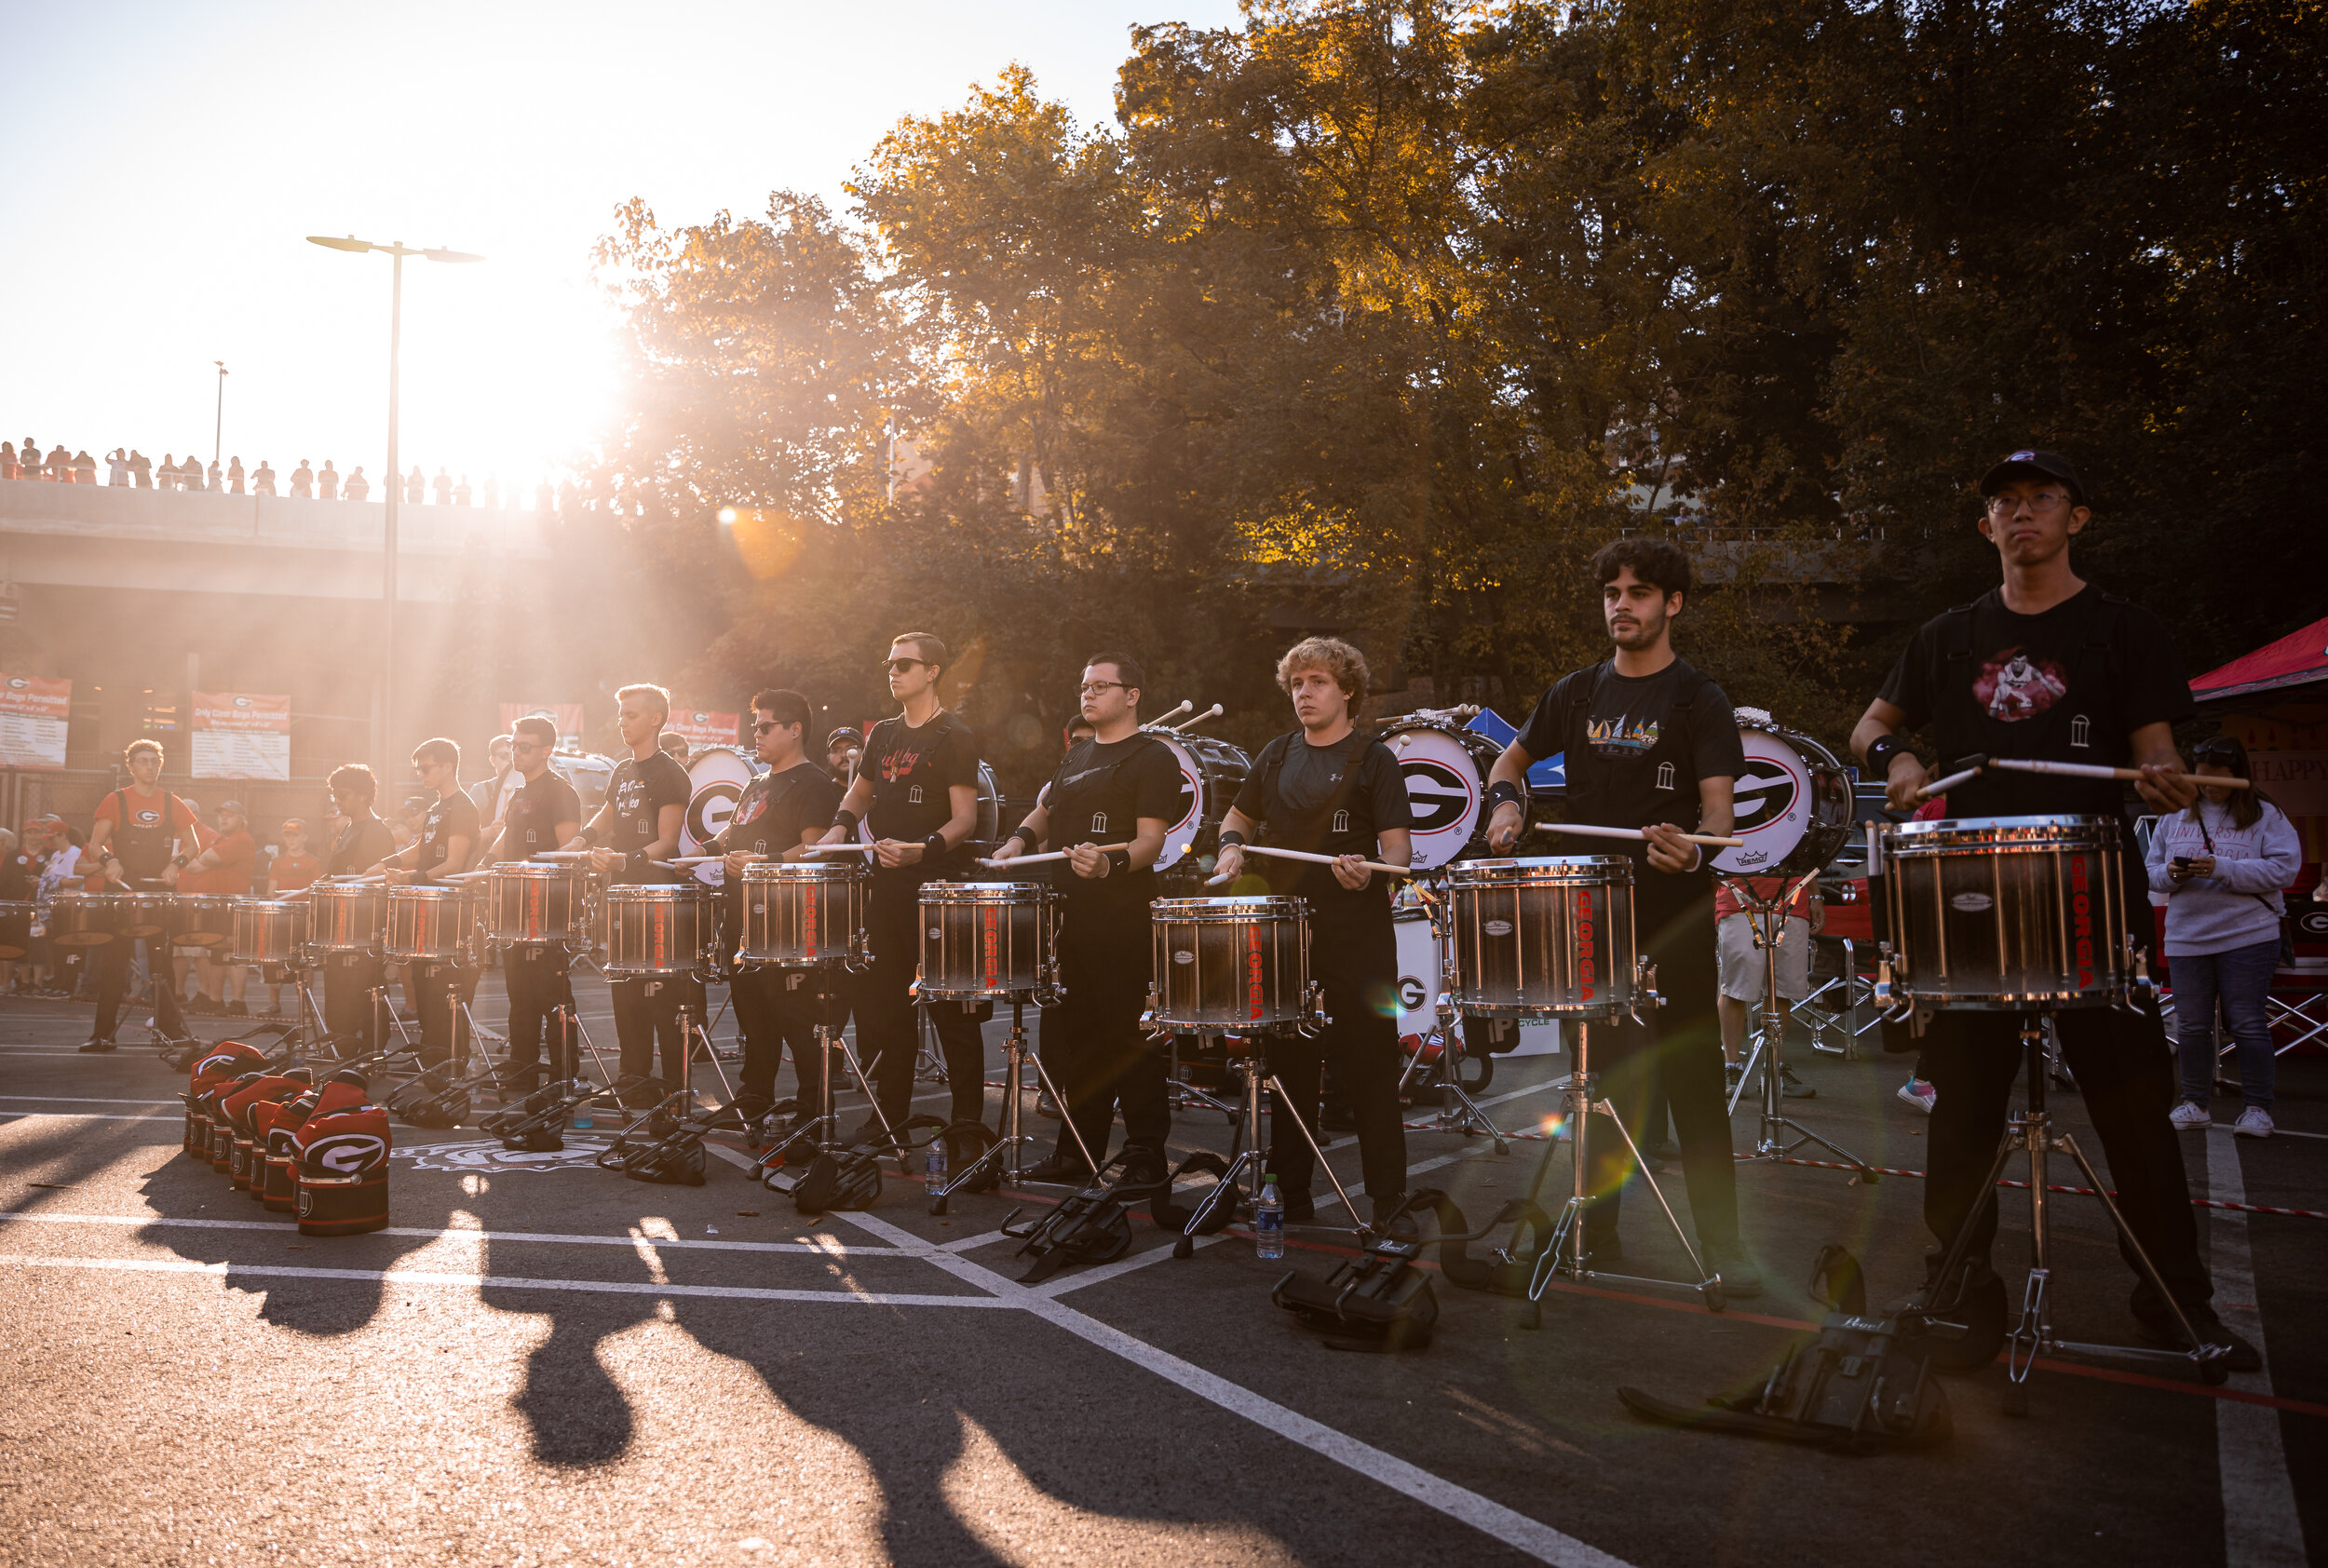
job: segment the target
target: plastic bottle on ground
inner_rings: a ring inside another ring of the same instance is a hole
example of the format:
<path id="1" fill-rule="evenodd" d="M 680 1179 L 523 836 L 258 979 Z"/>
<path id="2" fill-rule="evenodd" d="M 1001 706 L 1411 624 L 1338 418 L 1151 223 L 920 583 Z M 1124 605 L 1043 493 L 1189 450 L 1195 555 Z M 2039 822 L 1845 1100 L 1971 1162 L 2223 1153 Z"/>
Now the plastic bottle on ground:
<path id="1" fill-rule="evenodd" d="M 945 1184 L 947 1178 L 947 1155 L 944 1136 L 941 1134 L 932 1138 L 926 1152 L 925 1174 L 926 1190 L 933 1194 L 939 1192 Z"/>
<path id="2" fill-rule="evenodd" d="M 1282 1259 L 1284 1251 L 1284 1204 L 1274 1175 L 1265 1173 L 1263 1188 L 1254 1203 L 1254 1229 L 1257 1257 L 1264 1260 Z"/>

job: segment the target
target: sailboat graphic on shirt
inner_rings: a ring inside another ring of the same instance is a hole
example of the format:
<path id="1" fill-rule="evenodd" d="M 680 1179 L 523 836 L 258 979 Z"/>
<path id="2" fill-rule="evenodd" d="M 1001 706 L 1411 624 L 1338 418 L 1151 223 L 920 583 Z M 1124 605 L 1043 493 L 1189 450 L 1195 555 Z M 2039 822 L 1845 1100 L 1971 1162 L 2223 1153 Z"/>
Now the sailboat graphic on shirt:
<path id="1" fill-rule="evenodd" d="M 1655 749 L 1661 735 L 1661 723 L 1656 720 L 1631 721 L 1627 714 L 1609 720 L 1587 720 L 1587 742 L 1600 754 L 1613 756 L 1642 755 Z"/>

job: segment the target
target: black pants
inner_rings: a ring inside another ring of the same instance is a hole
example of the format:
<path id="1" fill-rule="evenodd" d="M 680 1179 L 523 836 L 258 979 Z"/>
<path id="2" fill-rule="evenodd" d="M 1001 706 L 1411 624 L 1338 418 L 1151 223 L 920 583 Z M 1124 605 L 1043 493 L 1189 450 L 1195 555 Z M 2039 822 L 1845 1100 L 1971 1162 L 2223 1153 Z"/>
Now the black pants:
<path id="1" fill-rule="evenodd" d="M 508 1053 L 504 1068 L 505 1081 L 516 1094 L 530 1093 L 540 1085 L 541 1063 L 547 1028 L 549 1071 L 554 1081 L 574 1077 L 578 1072 L 578 1042 L 555 1016 L 561 1007 L 571 1008 L 573 998 L 564 948 L 553 944 L 510 946 L 504 954 L 505 981 L 508 999 Z"/>
<path id="2" fill-rule="evenodd" d="M 1361 1173 L 1366 1192 L 1380 1206 L 1406 1192 L 1406 1151 L 1397 1088 L 1401 1063 L 1396 1021 L 1398 967 L 1394 935 L 1387 906 L 1371 902 L 1346 912 L 1320 909 L 1311 926 L 1310 974 L 1320 984 L 1330 1024 L 1314 1037 L 1279 1036 L 1268 1041 L 1268 1064 L 1313 1137 L 1318 1131 L 1320 1076 L 1327 1061 L 1348 1095 L 1360 1145 Z M 1271 1115 L 1270 1168 L 1288 1195 L 1309 1191 L 1316 1165 L 1308 1142 L 1289 1116 Z"/>
<path id="3" fill-rule="evenodd" d="M 1636 885 L 1636 933 L 1654 965 L 1663 1007 L 1643 1011 L 1653 1021 L 1645 1025 L 1628 1020 L 1590 1025 L 1590 1066 L 1637 1142 L 1644 1139 L 1652 1085 L 1661 1085 L 1679 1142 L 1691 1214 L 1700 1242 L 1727 1247 L 1739 1237 L 1735 1172 L 1717 1011 L 1718 967 L 1712 880 L 1700 874 L 1672 887 L 1643 884 L 1667 874 L 1648 869 Z M 1614 1130 L 1595 1124 L 1588 1131 L 1588 1183 L 1597 1200 L 1586 1219 L 1587 1240 L 1605 1244 L 1617 1234 L 1622 1185 L 1631 1168 L 1631 1158 Z M 1573 1024 L 1563 1030 L 1573 1040 Z"/>
<path id="4" fill-rule="evenodd" d="M 920 878 L 878 872 L 872 885 L 867 919 L 873 966 L 853 988 L 860 1063 L 873 1078 L 876 1099 L 884 1117 L 893 1129 L 910 1113 L 916 1050 L 915 1005 L 910 992 L 918 967 Z M 951 1001 L 932 1003 L 929 1010 L 947 1072 L 954 1122 L 982 1121 L 984 1111 L 984 1044 L 977 1013 Z"/>
<path id="5" fill-rule="evenodd" d="M 117 938 L 96 945 L 91 960 L 96 982 L 96 1015 L 93 1038 L 113 1040 L 132 958 L 132 939 Z M 179 1039 L 188 1036 L 165 939 L 155 938 L 146 942 L 156 997 L 155 1024 L 166 1037 Z"/>
<path id="6" fill-rule="evenodd" d="M 457 1006 L 474 992 L 475 979 L 463 966 L 453 963 L 428 963 L 413 960 L 405 965 L 405 993 L 418 1019 L 422 1036 L 418 1056 L 423 1066 L 431 1067 L 453 1061 L 458 1034 Z"/>
<path id="7" fill-rule="evenodd" d="M 1088 899 L 1069 902 L 1059 941 L 1063 1003 L 1045 1011 L 1043 1065 L 1065 1105 L 1057 1148 L 1062 1156 L 1082 1164 L 1086 1148 L 1094 1161 L 1105 1163 L 1113 1119 L 1121 1106 L 1127 1143 L 1163 1156 L 1170 1129 L 1167 1046 L 1152 1045 L 1139 1030 L 1153 966 L 1149 912 L 1144 902 L 1121 909 L 1096 907 Z"/>
<path id="8" fill-rule="evenodd" d="M 658 1078 L 656 1069 L 656 1048 L 659 1042 L 662 1071 L 658 1081 L 670 1092 L 688 1083 L 689 1044 L 679 1015 L 684 1003 L 695 1024 L 704 1022 L 700 982 L 673 979 L 622 979 L 611 984 L 612 1003 L 618 1047 L 618 1070 L 623 1077 Z"/>
<path id="9" fill-rule="evenodd" d="M 389 1027 L 375 1010 L 373 992 L 385 984 L 385 966 L 379 958 L 360 953 L 330 953 L 323 962 L 323 1013 L 326 1031 L 334 1043 L 335 1053 L 343 1058 L 365 1054 L 384 1048 L 378 1033 Z"/>
<path id="10" fill-rule="evenodd" d="M 2199 1255 L 2197 1228 L 2177 1135 L 2167 1119 L 2176 1097 L 2175 1063 L 2156 1014 L 2098 1009 L 2062 1012 L 2055 1019 L 2064 1052 L 2106 1157 L 2106 1174 L 2128 1223 L 2176 1300 L 2186 1307 L 2204 1307 L 2213 1292 L 2209 1274 Z M 1923 1043 L 1936 1098 L 1930 1120 L 1924 1211 L 1929 1227 L 1943 1247 L 1977 1204 L 1970 1256 L 1987 1261 L 1997 1224 L 1997 1195 L 1983 1185 L 1996 1156 L 2021 1060 L 2018 1017 L 2002 1013 L 1943 1011 L 1929 1025 Z M 2139 1281 L 2134 1300 L 2160 1306 L 2146 1281 Z M 2018 1162 L 2005 1173 L 2017 1180 L 2026 1173 Z M 2132 1255 L 2120 1239 L 2121 1253 L 2132 1267 Z M 2083 1184 L 2076 1174 L 2062 1179 Z"/>
<path id="11" fill-rule="evenodd" d="M 824 987 L 831 982 L 825 970 L 765 968 L 740 970 L 731 982 L 730 998 L 744 1042 L 743 1062 L 738 1082 L 738 1100 L 748 1115 L 759 1114 L 776 1102 L 776 1077 L 787 1048 L 792 1053 L 797 1084 L 796 1099 L 804 1114 L 814 1115 L 821 1110 L 823 1064 L 815 1032 L 825 1012 Z M 832 1009 L 836 1038 L 841 1012 L 836 1001 Z"/>

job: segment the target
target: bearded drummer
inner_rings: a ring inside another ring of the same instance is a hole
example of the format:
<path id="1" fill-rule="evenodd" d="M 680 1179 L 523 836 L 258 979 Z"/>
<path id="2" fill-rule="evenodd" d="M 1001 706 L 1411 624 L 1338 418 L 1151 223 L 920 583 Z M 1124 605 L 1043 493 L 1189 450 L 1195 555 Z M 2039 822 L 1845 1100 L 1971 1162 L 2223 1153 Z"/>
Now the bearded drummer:
<path id="1" fill-rule="evenodd" d="M 1396 1020 L 1399 973 L 1391 904 L 1394 878 L 1368 868 L 1368 858 L 1401 867 L 1410 863 L 1412 814 L 1399 762 L 1384 745 L 1354 728 L 1353 710 L 1368 688 L 1368 666 L 1360 651 L 1339 639 L 1312 637 L 1295 644 L 1278 662 L 1277 682 L 1290 697 L 1301 728 L 1270 741 L 1260 752 L 1223 824 L 1216 872 L 1237 892 L 1299 896 L 1309 907 L 1309 969 L 1331 1021 L 1318 1035 L 1280 1038 L 1270 1045 L 1269 1063 L 1298 1115 L 1315 1126 L 1322 1067 L 1330 1061 L 1353 1107 L 1365 1188 L 1377 1223 L 1404 1200 L 1406 1187 L 1405 1146 L 1398 1094 L 1401 1061 Z M 1270 1160 L 1290 1223 L 1312 1219 L 1314 1162 L 1307 1140 L 1285 1116 L 1272 1115 Z M 1332 864 L 1244 854 L 1258 832 L 1268 845 L 1333 856 Z"/>
<path id="2" fill-rule="evenodd" d="M 1044 1018 L 1045 1063 L 1067 1106 L 1055 1153 L 1028 1170 L 1029 1180 L 1079 1184 L 1091 1174 L 1082 1151 L 1103 1163 L 1117 1106 L 1125 1123 L 1126 1182 L 1141 1184 L 1162 1180 L 1170 1122 L 1166 1059 L 1144 1037 L 1139 1024 L 1154 966 L 1149 904 L 1156 896 L 1155 861 L 1161 854 L 1182 786 L 1179 765 L 1169 746 L 1139 729 L 1138 708 L 1145 673 L 1137 660 L 1124 653 L 1102 653 L 1088 660 L 1079 690 L 1079 709 L 1091 732 L 1071 747 L 1033 810 L 995 854 L 1002 861 L 1051 842 L 1068 855 L 1059 949 L 1063 1001 Z"/>
<path id="3" fill-rule="evenodd" d="M 828 772 L 805 755 L 805 728 L 813 710 L 804 696 L 791 690 L 762 690 L 751 698 L 755 753 L 767 768 L 746 784 L 725 827 L 703 846 L 722 858 L 730 950 L 745 930 L 743 870 L 751 864 L 770 860 L 801 860 L 801 847 L 819 842 L 838 807 L 842 790 Z M 822 986 L 831 982 L 826 971 L 762 966 L 738 970 L 729 990 L 744 1047 L 736 1107 L 748 1124 L 763 1118 L 775 1103 L 774 1083 L 785 1048 L 792 1053 L 798 1088 L 795 1128 L 822 1103 L 822 1059 L 814 1033 L 823 1011 Z"/>
<path id="4" fill-rule="evenodd" d="M 2069 547 L 2092 515 L 2079 472 L 2062 455 L 2027 448 L 2009 454 L 1983 476 L 1980 532 L 1998 554 L 2000 587 L 1923 625 L 1856 727 L 1851 743 L 1897 811 L 1911 812 L 1931 774 L 1905 737 L 1923 730 L 1943 772 L 1974 754 L 2139 768 L 2134 791 L 2160 815 L 2187 807 L 2195 796 L 2171 733 L 2195 708 L 2168 629 L 2147 611 L 2078 576 Z M 2068 1009 L 2052 1015 L 2064 1053 L 2103 1142 L 2120 1210 L 2192 1326 L 2211 1344 L 2228 1347 L 2230 1371 L 2255 1371 L 2260 1356 L 2214 1314 L 2180 1150 L 2168 1118 L 2176 1096 L 2173 1060 L 2156 1012 L 2111 1008 Z M 2022 1062 L 2016 1014 L 1943 1008 L 1928 1023 L 1922 1043 L 1934 1088 L 1924 1217 L 1943 1249 L 1979 1204 L 1969 1280 L 1981 1304 L 1969 1314 L 1974 1333 L 2003 1332 L 2004 1288 L 1988 1265 L 1997 1215 L 1994 1193 L 1981 1190 L 2005 1127 L 2009 1097 Z M 1948 789 L 1951 819 L 2077 813 L 2121 819 L 2121 888 L 2147 886 L 2124 872 L 2132 835 L 2119 782 L 1991 769 Z M 2130 1305 L 2145 1339 L 2163 1347 L 2184 1348 L 2169 1307 L 2139 1275 Z M 2119 906 L 2142 914 L 2137 941 L 2148 936 L 2147 899 L 2121 894 Z"/>
<path id="5" fill-rule="evenodd" d="M 456 741 L 441 737 L 424 741 L 412 754 L 413 766 L 424 785 L 437 793 L 426 804 L 413 844 L 372 868 L 393 884 L 431 885 L 467 870 L 480 837 L 479 807 L 459 784 L 460 750 Z M 406 994 L 419 1019 L 422 1039 L 418 1059 L 426 1069 L 450 1061 L 454 1041 L 454 1000 L 475 983 L 458 961 L 413 960 L 404 964 Z"/>
<path id="6" fill-rule="evenodd" d="M 579 829 L 582 806 L 576 791 L 549 765 L 559 739 L 553 721 L 543 715 L 527 715 L 512 725 L 512 766 L 520 784 L 504 790 L 501 830 L 478 862 L 522 861 L 571 840 Z M 561 943 L 512 943 L 504 954 L 503 969 L 508 1000 L 508 1054 L 504 1068 L 508 1088 L 521 1097 L 538 1088 L 545 1028 L 573 1005 L 567 952 Z M 549 1043 L 550 1075 L 560 1080 L 575 1075 L 575 1044 L 561 1021 Z"/>
<path id="7" fill-rule="evenodd" d="M 670 703 L 665 688 L 640 683 L 617 691 L 619 734 L 630 753 L 613 770 L 600 811 L 562 849 L 589 849 L 590 867 L 615 886 L 669 885 L 678 878 L 656 864 L 676 855 L 692 787 L 686 769 L 659 745 Z M 622 1077 L 634 1083 L 623 1095 L 625 1105 L 642 1109 L 660 1098 L 654 1086 L 639 1081 L 652 1078 L 657 1040 L 661 1043 L 665 1093 L 688 1084 L 689 1042 L 678 1018 L 683 1001 L 692 1005 L 697 1021 L 704 1020 L 699 980 L 629 977 L 614 980 L 610 988 Z"/>
<path id="8" fill-rule="evenodd" d="M 1543 695 L 1522 732 L 1491 768 L 1489 847 L 1507 854 L 1526 825 L 1526 771 L 1539 758 L 1564 755 L 1568 821 L 1642 831 L 1643 841 L 1592 841 L 1592 854 L 1625 854 L 1633 861 L 1632 905 L 1639 949 L 1655 966 L 1663 1004 L 1645 1024 L 1625 1017 L 1593 1037 L 1611 1044 L 1594 1064 L 1638 1144 L 1653 1080 L 1662 1084 L 1678 1136 L 1693 1219 L 1706 1262 L 1732 1298 L 1759 1295 L 1762 1280 L 1740 1238 L 1720 1030 L 1714 881 L 1705 849 L 1684 833 L 1728 834 L 1734 822 L 1734 785 L 1746 762 L 1730 699 L 1714 681 L 1676 656 L 1671 626 L 1683 611 L 1692 577 L 1687 555 L 1666 542 L 1626 537 L 1601 547 L 1590 568 L 1602 591 L 1611 657 L 1565 676 Z M 1589 1139 L 1590 1206 L 1584 1222 L 1586 1249 L 1603 1264 L 1620 1261 L 1619 1195 L 1631 1160 L 1621 1140 Z"/>

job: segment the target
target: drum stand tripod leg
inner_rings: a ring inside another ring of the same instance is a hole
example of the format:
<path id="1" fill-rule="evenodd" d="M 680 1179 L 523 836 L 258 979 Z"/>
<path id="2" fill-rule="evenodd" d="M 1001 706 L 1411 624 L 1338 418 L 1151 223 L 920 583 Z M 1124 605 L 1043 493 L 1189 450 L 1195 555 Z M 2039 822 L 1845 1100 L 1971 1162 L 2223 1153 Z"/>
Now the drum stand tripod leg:
<path id="1" fill-rule="evenodd" d="M 1361 1243 L 1369 1236 L 1374 1234 L 1373 1225 L 1360 1214 L 1356 1205 L 1327 1160 L 1323 1151 L 1276 1076 L 1271 1075 L 1266 1081 L 1276 1096 L 1276 1109 L 1271 1115 L 1288 1116 L 1311 1151 L 1316 1168 L 1324 1173 L 1334 1189 L 1340 1201 L 1350 1213 Z"/>
<path id="2" fill-rule="evenodd" d="M 1183 1234 L 1172 1249 L 1176 1259 L 1193 1256 L 1194 1237 L 1208 1233 L 1208 1222 L 1224 1202 L 1237 1202 L 1229 1195 L 1237 1193 L 1237 1181 L 1250 1169 L 1254 1175 L 1254 1191 L 1257 1196 L 1262 1170 L 1261 1138 L 1261 1092 L 1267 1075 L 1261 1061 L 1247 1058 L 1238 1064 L 1244 1084 L 1243 1117 L 1238 1130 L 1236 1153 L 1215 1184 L 1201 1198 L 1184 1224 Z"/>
<path id="3" fill-rule="evenodd" d="M 1441 1106 L 1438 1120 L 1438 1129 L 1465 1133 L 1482 1131 L 1492 1138 L 1498 1156 L 1510 1152 L 1505 1137 L 1461 1084 L 1461 1064 L 1466 1050 L 1460 1017 L 1451 1001 L 1458 980 L 1443 917 L 1444 904 L 1434 900 L 1429 911 L 1435 944 L 1441 959 L 1441 972 L 1435 1020 L 1441 1038 L 1440 1076 L 1441 1080 Z M 1410 1074 L 1420 1058 L 1420 1051 L 1407 1068 Z M 1402 1074 L 1401 1090 L 1407 1081 Z"/>
<path id="4" fill-rule="evenodd" d="M 1036 1141 L 1022 1132 L 1022 1062 L 1030 1059 L 1025 1048 L 1022 1001 L 1013 996 L 1011 1027 L 1006 1042 L 1006 1099 L 1003 1115 L 1004 1134 L 932 1196 L 930 1213 L 944 1214 L 949 1197 L 990 1168 L 998 1170 L 1005 1184 L 1015 1190 L 1024 1186 L 1022 1147 Z M 1038 1058 L 1034 1058 L 1040 1084 L 1047 1089 L 1050 1087 Z M 1066 1123 L 1081 1148 L 1082 1139 L 1070 1118 Z"/>
<path id="5" fill-rule="evenodd" d="M 736 1098 L 735 1092 L 721 1065 L 708 1031 L 696 1021 L 691 1007 L 682 1002 L 677 1010 L 681 1039 L 681 1066 L 679 1088 L 691 1090 L 693 1051 L 696 1040 L 701 1038 L 705 1055 L 720 1083 L 725 1102 L 732 1104 Z"/>
<path id="6" fill-rule="evenodd" d="M 1782 1160 L 1805 1142 L 1817 1144 L 1856 1169 L 1860 1181 L 1871 1185 L 1880 1182 L 1880 1173 L 1852 1153 L 1784 1115 L 1782 1101 L 1784 1076 L 1782 1049 L 1787 1014 L 1779 988 L 1778 946 L 1784 934 L 1784 906 L 1794 891 L 1791 886 L 1778 901 L 1749 902 L 1757 942 L 1764 953 L 1766 975 L 1762 1035 L 1740 1075 L 1739 1090 L 1733 1092 L 1730 1103 L 1733 1110 L 1758 1058 L 1761 1063 L 1759 1129 L 1753 1159 Z"/>

